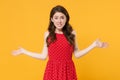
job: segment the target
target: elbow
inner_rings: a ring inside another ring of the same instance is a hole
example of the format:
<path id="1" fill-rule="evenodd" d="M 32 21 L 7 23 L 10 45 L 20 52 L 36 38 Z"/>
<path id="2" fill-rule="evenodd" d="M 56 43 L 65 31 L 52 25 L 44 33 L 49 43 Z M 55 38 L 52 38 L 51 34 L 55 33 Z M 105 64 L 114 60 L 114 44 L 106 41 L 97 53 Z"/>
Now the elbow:
<path id="1" fill-rule="evenodd" d="M 74 56 L 77 58 L 81 57 L 79 56 L 78 53 L 74 53 Z"/>
<path id="2" fill-rule="evenodd" d="M 42 60 L 46 60 L 47 58 L 48 57 L 43 57 Z"/>
<path id="3" fill-rule="evenodd" d="M 47 58 L 47 56 L 45 55 L 43 55 L 38 59 L 42 60 L 46 60 Z"/>
<path id="4" fill-rule="evenodd" d="M 43 57 L 41 58 L 37 58 L 40 60 L 45 60 L 47 59 Z"/>
<path id="5" fill-rule="evenodd" d="M 79 57 L 83 56 L 83 52 L 81 51 L 77 52 L 75 52 L 74 56 L 77 58 L 81 58 Z"/>

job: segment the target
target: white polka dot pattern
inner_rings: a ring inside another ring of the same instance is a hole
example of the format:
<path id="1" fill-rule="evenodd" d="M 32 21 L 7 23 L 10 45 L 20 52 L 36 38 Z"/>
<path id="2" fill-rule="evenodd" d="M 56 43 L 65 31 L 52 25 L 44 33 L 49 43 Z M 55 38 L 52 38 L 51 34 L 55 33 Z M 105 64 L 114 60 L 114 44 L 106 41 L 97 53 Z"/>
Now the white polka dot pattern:
<path id="1" fill-rule="evenodd" d="M 65 34 L 56 34 L 56 36 L 57 40 L 53 43 L 52 42 L 48 48 L 48 52 L 49 58 L 46 68 L 44 76 L 44 80 L 77 80 L 75 68 L 74 64 L 72 60 L 72 58 L 73 46 L 69 44 L 65 36 L 63 35 Z"/>

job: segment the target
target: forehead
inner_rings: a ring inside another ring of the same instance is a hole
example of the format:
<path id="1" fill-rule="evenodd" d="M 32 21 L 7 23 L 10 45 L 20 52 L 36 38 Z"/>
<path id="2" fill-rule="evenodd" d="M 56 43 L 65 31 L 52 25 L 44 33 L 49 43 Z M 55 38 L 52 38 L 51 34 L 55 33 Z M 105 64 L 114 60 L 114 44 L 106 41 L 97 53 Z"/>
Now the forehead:
<path id="1" fill-rule="evenodd" d="M 56 12 L 53 16 L 53 17 L 56 16 L 66 16 L 61 12 Z"/>

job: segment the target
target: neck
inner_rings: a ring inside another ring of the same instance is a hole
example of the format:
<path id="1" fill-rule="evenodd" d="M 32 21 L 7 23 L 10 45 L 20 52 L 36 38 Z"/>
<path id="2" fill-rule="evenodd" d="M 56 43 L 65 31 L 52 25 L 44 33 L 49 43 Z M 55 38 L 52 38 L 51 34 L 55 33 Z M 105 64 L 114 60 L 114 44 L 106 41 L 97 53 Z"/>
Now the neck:
<path id="1" fill-rule="evenodd" d="M 55 32 L 56 33 L 63 34 L 62 30 L 60 30 L 56 29 Z"/>

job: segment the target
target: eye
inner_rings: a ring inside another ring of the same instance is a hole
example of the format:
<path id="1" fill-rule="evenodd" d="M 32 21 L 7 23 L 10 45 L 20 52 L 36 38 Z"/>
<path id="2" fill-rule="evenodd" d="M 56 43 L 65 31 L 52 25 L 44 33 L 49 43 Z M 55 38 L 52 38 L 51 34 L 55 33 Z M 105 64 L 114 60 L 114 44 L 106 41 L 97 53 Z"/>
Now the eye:
<path id="1" fill-rule="evenodd" d="M 56 17 L 55 15 L 54 19 L 58 19 L 57 15 Z"/>
<path id="2" fill-rule="evenodd" d="M 53 19 L 59 19 L 57 17 Z"/>
<path id="3" fill-rule="evenodd" d="M 61 16 L 61 19 L 64 19 L 64 16 Z"/>

